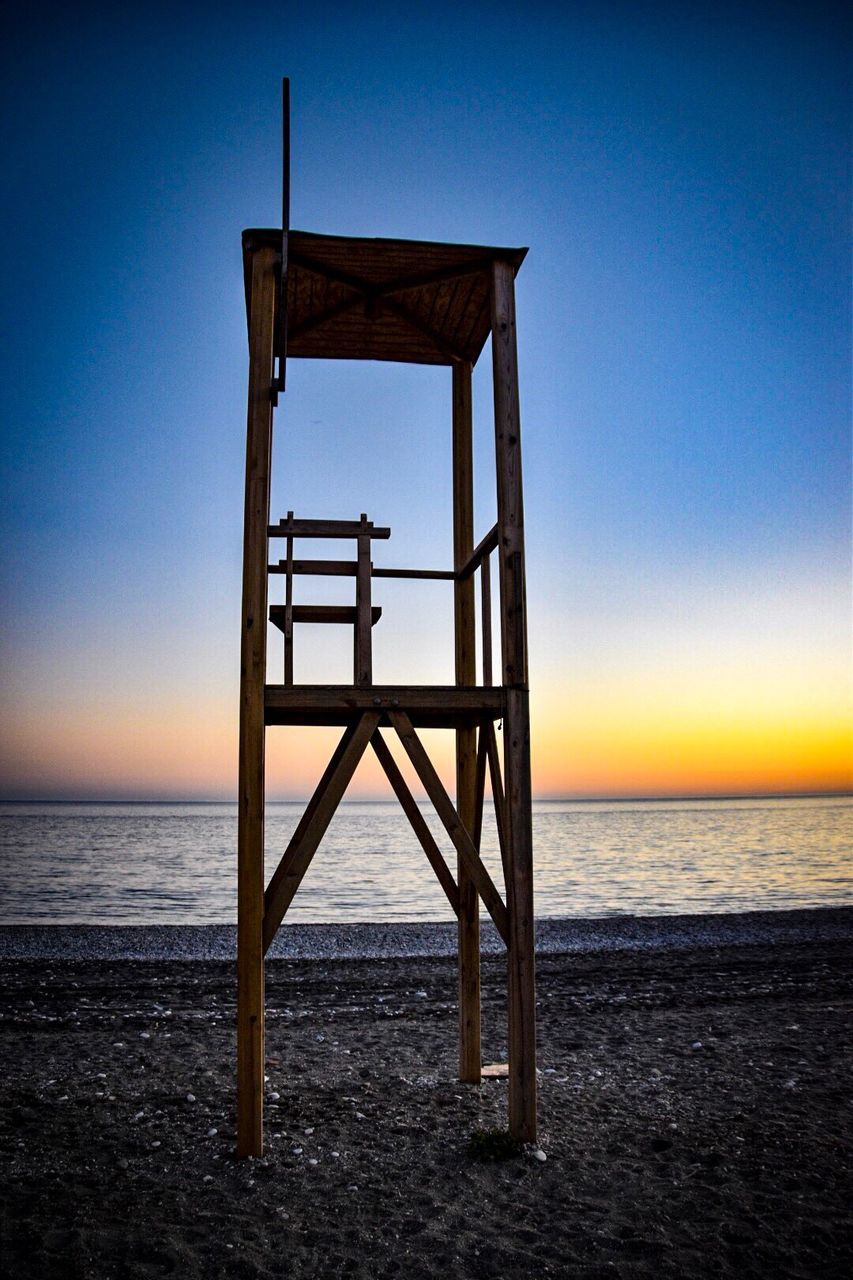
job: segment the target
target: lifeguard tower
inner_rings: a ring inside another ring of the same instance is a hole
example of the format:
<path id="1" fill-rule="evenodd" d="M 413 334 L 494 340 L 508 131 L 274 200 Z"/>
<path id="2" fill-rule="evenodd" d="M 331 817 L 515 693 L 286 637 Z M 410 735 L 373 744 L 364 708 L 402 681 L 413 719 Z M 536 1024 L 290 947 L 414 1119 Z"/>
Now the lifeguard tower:
<path id="1" fill-rule="evenodd" d="M 522 1142 L 536 1138 L 536 1071 L 531 809 L 524 533 L 514 283 L 526 249 L 319 235 L 289 228 L 289 89 L 285 80 L 283 216 L 281 228 L 246 230 L 242 239 L 249 342 L 249 361 L 240 694 L 238 879 L 238 1156 L 260 1155 L 263 1148 L 264 1025 L 264 957 L 366 749 L 373 749 L 458 919 L 460 1080 L 477 1084 L 481 1077 L 479 900 L 483 901 L 508 951 L 509 1129 Z M 291 512 L 270 522 L 273 413 L 285 386 L 287 359 L 379 360 L 448 366 L 452 376 L 452 451 L 453 567 L 435 570 L 374 567 L 372 545 L 392 533 L 368 519 L 303 518 Z M 370 635 L 382 612 L 370 600 L 374 578 L 444 579 L 453 583 L 455 686 L 402 686 L 374 683 Z M 337 725 L 343 734 L 268 885 L 264 883 L 265 736 L 279 726 Z M 497 521 L 475 545 L 473 528 L 472 369 L 490 336 L 493 368 Z M 306 621 L 353 628 L 353 682 L 342 686 L 293 683 L 293 631 Z M 442 854 L 383 736 L 397 735 L 457 854 L 455 876 Z M 295 580 L 305 576 L 353 578 L 352 606 L 295 603 Z M 417 732 L 434 727 L 455 733 L 456 797 L 451 800 Z M 494 799 L 505 890 L 502 896 L 479 855 L 487 771 Z M 345 560 L 300 558 L 299 543 L 307 538 L 351 542 L 353 554 Z M 267 622 L 284 633 L 284 681 L 270 684 L 267 672 Z M 499 679 L 494 683 L 490 560 L 497 555 L 500 628 Z M 480 679 L 478 683 L 476 588 L 480 579 Z M 283 600 L 270 606 L 271 575 Z M 495 723 L 502 722 L 502 753 Z"/>

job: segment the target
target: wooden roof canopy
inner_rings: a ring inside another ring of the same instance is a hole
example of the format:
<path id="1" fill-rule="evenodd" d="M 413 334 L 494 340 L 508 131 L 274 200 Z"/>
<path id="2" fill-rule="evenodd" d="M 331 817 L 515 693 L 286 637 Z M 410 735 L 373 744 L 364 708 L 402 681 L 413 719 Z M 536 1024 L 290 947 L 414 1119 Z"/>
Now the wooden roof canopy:
<path id="1" fill-rule="evenodd" d="M 497 260 L 511 263 L 516 274 L 528 250 L 401 240 L 329 236 L 293 230 L 283 235 L 282 229 L 252 229 L 243 232 L 243 257 L 247 313 L 251 302 L 251 253 L 266 244 L 280 252 L 285 238 L 287 269 L 286 305 L 287 317 L 286 349 L 288 357 L 375 360 L 441 365 L 477 360 L 491 329 L 490 297 L 492 263 Z M 275 348 L 283 350 L 280 334 Z"/>

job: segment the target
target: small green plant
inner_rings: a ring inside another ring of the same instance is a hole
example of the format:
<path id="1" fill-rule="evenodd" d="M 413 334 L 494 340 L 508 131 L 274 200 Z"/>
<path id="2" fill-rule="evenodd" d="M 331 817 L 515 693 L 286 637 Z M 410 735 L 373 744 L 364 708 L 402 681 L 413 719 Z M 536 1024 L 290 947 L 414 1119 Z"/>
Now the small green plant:
<path id="1" fill-rule="evenodd" d="M 476 1129 L 472 1134 L 469 1145 L 469 1155 L 475 1159 L 488 1162 L 501 1161 L 519 1157 L 523 1151 L 523 1144 L 505 1129 L 495 1127 L 486 1129 Z"/>

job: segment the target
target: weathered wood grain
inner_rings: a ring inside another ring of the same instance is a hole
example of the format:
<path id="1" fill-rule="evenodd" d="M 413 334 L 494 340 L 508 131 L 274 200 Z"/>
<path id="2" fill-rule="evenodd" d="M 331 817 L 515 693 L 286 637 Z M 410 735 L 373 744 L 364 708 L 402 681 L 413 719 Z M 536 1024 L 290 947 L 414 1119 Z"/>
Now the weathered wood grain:
<path id="1" fill-rule="evenodd" d="M 261 1155 L 263 1146 L 262 1120 L 264 1056 L 263 890 L 265 729 L 264 692 L 266 662 L 267 578 L 267 534 L 270 492 L 275 306 L 277 254 L 272 248 L 263 247 L 253 255 L 250 334 L 245 493 L 238 783 L 238 1010 L 237 1047 L 238 1125 L 237 1147 L 239 1156 Z"/>
<path id="2" fill-rule="evenodd" d="M 460 362 L 452 367 L 452 468 L 454 568 L 458 576 L 454 586 L 455 673 L 458 686 L 470 686 L 476 683 L 476 631 L 474 582 L 472 578 L 462 579 L 459 571 L 470 556 L 473 546 L 473 519 L 472 365 Z M 477 887 L 463 855 L 457 854 L 457 873 L 459 900 L 458 925 L 458 974 L 460 1043 L 459 1054 L 459 1072 L 461 1081 L 479 1084 L 481 1063 L 480 931 Z M 473 830 L 476 817 L 477 746 L 475 725 L 456 729 L 456 806 L 462 824 L 469 835 Z"/>
<path id="3" fill-rule="evenodd" d="M 493 266 L 492 311 L 492 343 L 498 513 L 503 683 L 506 687 L 507 707 L 504 719 L 504 770 L 509 920 L 508 967 L 509 1123 L 512 1134 L 525 1142 L 535 1141 L 537 1126 L 534 936 L 529 715 L 521 446 L 513 273 L 510 265 L 497 261 Z"/>

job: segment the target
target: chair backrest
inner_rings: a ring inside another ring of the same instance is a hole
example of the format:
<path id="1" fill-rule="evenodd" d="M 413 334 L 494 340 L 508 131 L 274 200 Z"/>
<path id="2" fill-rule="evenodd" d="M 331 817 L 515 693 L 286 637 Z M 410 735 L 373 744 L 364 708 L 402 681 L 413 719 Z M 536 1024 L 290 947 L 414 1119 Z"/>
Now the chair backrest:
<path id="1" fill-rule="evenodd" d="M 371 580 L 372 576 L 371 543 L 373 538 L 388 539 L 391 528 L 375 526 L 363 512 L 359 521 L 344 521 L 295 519 L 292 511 L 277 524 L 269 527 L 269 537 L 286 539 L 286 558 L 268 566 L 270 573 L 283 573 L 285 577 L 285 604 L 270 606 L 270 620 L 284 633 L 284 685 L 293 685 L 293 627 L 296 622 L 351 624 L 354 631 L 353 654 L 353 685 L 363 687 L 372 685 L 372 651 L 371 630 L 381 615 L 381 610 L 371 605 Z M 354 607 L 326 605 L 295 605 L 293 601 L 293 578 L 299 576 L 354 576 L 356 581 L 355 603 Z M 294 558 L 294 541 L 298 538 L 355 539 L 356 555 L 355 560 L 299 560 Z"/>

